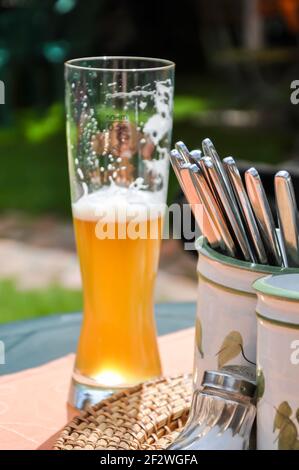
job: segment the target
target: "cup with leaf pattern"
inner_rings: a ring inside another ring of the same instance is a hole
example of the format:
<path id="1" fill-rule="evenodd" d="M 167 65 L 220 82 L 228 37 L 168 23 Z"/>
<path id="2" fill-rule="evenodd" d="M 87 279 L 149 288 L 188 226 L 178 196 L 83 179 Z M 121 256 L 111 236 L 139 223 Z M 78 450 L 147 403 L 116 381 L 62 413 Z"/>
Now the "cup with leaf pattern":
<path id="1" fill-rule="evenodd" d="M 255 282 L 253 287 L 257 290 L 258 299 L 256 311 L 257 317 L 257 375 L 258 391 L 257 414 L 257 446 L 259 450 L 299 450 L 299 274 L 284 274 L 265 277 Z"/>
<path id="2" fill-rule="evenodd" d="M 194 388 L 200 388 L 201 381 L 205 370 L 214 370 L 236 366 L 256 366 L 256 333 L 257 325 L 255 312 L 257 299 L 255 291 L 252 286 L 256 280 L 270 274 L 278 274 L 284 272 L 299 272 L 293 268 L 283 268 L 265 265 L 259 265 L 231 258 L 220 253 L 211 248 L 203 237 L 197 240 L 198 260 L 197 270 L 198 274 L 198 296 L 196 322 L 194 369 Z"/>

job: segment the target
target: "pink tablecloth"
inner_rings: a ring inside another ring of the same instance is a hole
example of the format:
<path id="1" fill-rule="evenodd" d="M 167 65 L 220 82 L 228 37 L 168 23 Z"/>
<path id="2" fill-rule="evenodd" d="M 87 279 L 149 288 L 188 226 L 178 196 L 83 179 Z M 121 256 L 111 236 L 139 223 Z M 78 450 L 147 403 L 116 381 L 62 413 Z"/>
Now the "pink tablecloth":
<path id="1" fill-rule="evenodd" d="M 0 377 L 0 449 L 50 449 L 56 435 L 71 417 L 67 409 L 66 402 L 71 373 L 75 356 L 72 354 L 39 367 Z M 191 372 L 193 360 L 193 329 L 188 329 L 160 337 L 159 343 L 164 375 L 170 375 L 184 372 Z"/>

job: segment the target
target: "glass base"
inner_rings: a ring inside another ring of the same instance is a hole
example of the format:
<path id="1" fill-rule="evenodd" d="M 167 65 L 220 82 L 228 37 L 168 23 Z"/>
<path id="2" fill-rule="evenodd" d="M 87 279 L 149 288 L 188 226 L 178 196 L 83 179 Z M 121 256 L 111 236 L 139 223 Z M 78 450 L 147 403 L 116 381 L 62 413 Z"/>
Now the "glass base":
<path id="1" fill-rule="evenodd" d="M 93 379 L 80 374 L 76 368 L 73 372 L 70 387 L 68 399 L 68 403 L 70 407 L 79 410 L 83 410 L 90 406 L 94 405 L 116 393 L 133 387 L 140 383 L 157 378 L 161 375 L 159 374 L 149 377 L 140 377 L 140 379 L 133 383 L 123 383 L 120 385 L 113 386 L 113 384 L 109 385 L 99 383 Z"/>
<path id="2" fill-rule="evenodd" d="M 79 410 L 84 410 L 89 406 L 94 405 L 105 399 L 106 399 L 114 393 L 123 389 L 121 388 L 105 388 L 87 381 L 79 381 L 74 377 L 78 374 L 73 374 L 71 381 L 69 393 L 68 402 L 70 406 Z"/>

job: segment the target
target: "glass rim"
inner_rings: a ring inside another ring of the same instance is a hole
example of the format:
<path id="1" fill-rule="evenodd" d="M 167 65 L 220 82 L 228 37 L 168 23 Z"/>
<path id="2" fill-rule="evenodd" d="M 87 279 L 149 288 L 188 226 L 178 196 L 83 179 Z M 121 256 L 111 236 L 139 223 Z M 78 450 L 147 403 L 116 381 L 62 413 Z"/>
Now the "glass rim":
<path id="1" fill-rule="evenodd" d="M 92 57 L 85 57 L 66 60 L 64 64 L 66 68 L 71 68 L 79 70 L 94 71 L 117 72 L 145 72 L 165 70 L 175 68 L 175 63 L 167 59 L 154 58 L 150 57 L 130 56 L 96 56 Z M 106 60 L 112 60 L 110 59 L 122 60 L 132 60 L 149 62 L 154 62 L 161 63 L 161 66 L 151 67 L 118 68 L 102 67 L 91 67 L 80 65 L 76 65 L 77 62 L 85 61 Z"/>

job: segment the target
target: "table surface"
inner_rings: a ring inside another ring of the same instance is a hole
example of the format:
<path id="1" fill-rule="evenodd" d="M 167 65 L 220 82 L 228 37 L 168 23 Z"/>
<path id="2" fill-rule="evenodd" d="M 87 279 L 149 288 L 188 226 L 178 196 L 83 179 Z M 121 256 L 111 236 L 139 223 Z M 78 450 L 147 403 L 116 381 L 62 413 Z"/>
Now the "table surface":
<path id="1" fill-rule="evenodd" d="M 82 313 L 69 313 L 67 314 L 53 315 L 46 317 L 0 325 L 0 340 L 4 342 L 5 350 L 5 364 L 0 364 L 0 375 L 16 372 L 25 369 L 38 366 L 66 355 L 71 352 L 75 352 L 81 323 Z M 163 335 L 194 326 L 195 320 L 195 303 L 163 303 L 156 305 L 155 312 L 158 335 Z"/>

